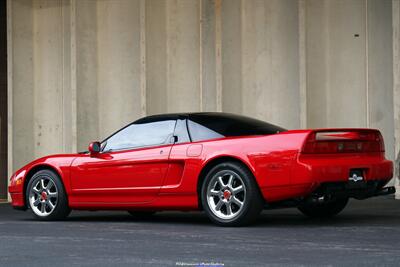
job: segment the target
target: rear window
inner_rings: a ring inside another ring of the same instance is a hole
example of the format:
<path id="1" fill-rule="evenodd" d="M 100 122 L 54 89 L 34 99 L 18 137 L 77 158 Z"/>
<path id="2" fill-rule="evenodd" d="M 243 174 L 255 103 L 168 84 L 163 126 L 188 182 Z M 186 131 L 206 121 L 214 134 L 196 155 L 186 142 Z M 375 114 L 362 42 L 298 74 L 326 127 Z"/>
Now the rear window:
<path id="1" fill-rule="evenodd" d="M 199 141 L 227 137 L 258 135 L 268 135 L 275 134 L 279 132 L 286 131 L 285 129 L 268 123 L 263 121 L 243 116 L 231 114 L 222 114 L 195 114 L 191 115 L 188 121 L 188 126 L 192 141 Z"/>

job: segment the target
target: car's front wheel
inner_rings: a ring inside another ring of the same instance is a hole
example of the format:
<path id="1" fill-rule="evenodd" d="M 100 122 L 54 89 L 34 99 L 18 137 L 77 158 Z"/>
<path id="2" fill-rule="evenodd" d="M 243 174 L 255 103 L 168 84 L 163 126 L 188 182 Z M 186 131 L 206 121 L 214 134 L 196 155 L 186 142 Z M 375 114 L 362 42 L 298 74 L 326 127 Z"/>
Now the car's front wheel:
<path id="1" fill-rule="evenodd" d="M 303 214 L 309 217 L 316 218 L 325 218 L 332 217 L 336 215 L 342 211 L 346 206 L 348 202 L 348 198 L 341 198 L 325 203 L 308 203 L 300 205 L 298 208 Z"/>
<path id="2" fill-rule="evenodd" d="M 226 162 L 217 165 L 208 172 L 203 182 L 201 190 L 201 199 L 203 208 L 210 219 L 217 224 L 223 226 L 240 226 L 248 224 L 252 222 L 256 219 L 263 207 L 264 202 L 255 180 L 251 172 L 241 164 L 234 162 Z"/>
<path id="3" fill-rule="evenodd" d="M 67 197 L 62 183 L 57 174 L 50 170 L 41 170 L 36 172 L 30 180 L 27 186 L 26 195 L 27 204 L 35 218 L 42 220 L 56 220 L 63 219 L 69 215 L 70 211 L 68 206 Z"/>

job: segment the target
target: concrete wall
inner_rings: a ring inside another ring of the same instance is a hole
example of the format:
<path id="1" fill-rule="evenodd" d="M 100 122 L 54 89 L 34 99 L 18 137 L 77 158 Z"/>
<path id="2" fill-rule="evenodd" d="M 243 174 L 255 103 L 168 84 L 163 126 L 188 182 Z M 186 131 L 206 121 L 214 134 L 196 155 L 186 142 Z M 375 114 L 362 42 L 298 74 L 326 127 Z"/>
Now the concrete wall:
<path id="1" fill-rule="evenodd" d="M 228 0 L 106 0 L 99 1 L 80 0 L 8 0 L 9 37 L 10 97 L 11 124 L 9 157 L 11 161 L 10 172 L 36 157 L 55 152 L 69 152 L 85 149 L 89 141 L 103 138 L 125 124 L 147 114 L 184 111 L 223 111 L 239 113 L 263 119 L 289 128 L 312 127 L 375 127 L 382 130 L 385 138 L 388 158 L 395 159 L 395 134 L 398 152 L 399 146 L 399 17 L 399 5 L 397 1 L 356 0 L 270 0 L 266 1 Z"/>

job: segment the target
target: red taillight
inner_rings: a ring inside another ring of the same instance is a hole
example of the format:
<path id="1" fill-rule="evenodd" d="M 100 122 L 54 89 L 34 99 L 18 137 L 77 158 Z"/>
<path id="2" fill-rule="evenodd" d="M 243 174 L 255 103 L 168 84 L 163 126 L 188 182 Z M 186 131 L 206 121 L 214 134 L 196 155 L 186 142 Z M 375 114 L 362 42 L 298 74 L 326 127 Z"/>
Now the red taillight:
<path id="1" fill-rule="evenodd" d="M 318 132 L 314 132 L 309 135 L 303 147 L 302 153 L 322 154 L 339 153 L 346 153 L 377 152 L 384 152 L 384 144 L 383 139 L 379 131 L 366 130 L 364 131 L 340 131 Z"/>

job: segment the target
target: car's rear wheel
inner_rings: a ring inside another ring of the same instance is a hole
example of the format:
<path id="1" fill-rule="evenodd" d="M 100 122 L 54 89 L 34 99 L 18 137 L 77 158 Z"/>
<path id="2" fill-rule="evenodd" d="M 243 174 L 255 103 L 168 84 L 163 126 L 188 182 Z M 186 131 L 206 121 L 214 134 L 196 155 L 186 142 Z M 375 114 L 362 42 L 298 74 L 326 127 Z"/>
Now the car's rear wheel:
<path id="1" fill-rule="evenodd" d="M 234 162 L 226 162 L 217 165 L 209 171 L 204 180 L 201 189 L 201 199 L 203 208 L 210 219 L 217 224 L 223 226 L 240 226 L 248 224 L 252 222 L 256 219 L 263 207 L 264 201 L 258 187 L 252 174 L 248 169 L 241 164 Z"/>
<path id="2" fill-rule="evenodd" d="M 42 220 L 58 220 L 63 219 L 68 216 L 70 212 L 65 191 L 62 183 L 57 174 L 50 170 L 41 170 L 36 172 L 30 180 L 27 186 L 26 195 L 27 204 L 35 218 Z"/>
<path id="3" fill-rule="evenodd" d="M 316 218 L 325 218 L 332 217 L 336 215 L 342 211 L 346 206 L 348 202 L 348 198 L 341 198 L 325 203 L 309 203 L 303 204 L 297 208 L 303 213 L 303 214 L 309 217 Z"/>

